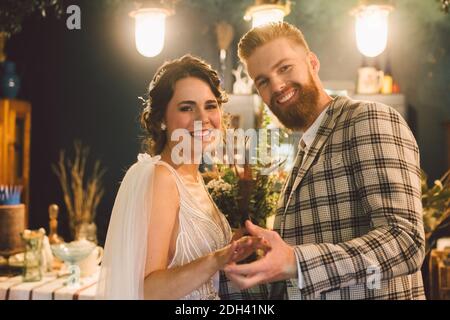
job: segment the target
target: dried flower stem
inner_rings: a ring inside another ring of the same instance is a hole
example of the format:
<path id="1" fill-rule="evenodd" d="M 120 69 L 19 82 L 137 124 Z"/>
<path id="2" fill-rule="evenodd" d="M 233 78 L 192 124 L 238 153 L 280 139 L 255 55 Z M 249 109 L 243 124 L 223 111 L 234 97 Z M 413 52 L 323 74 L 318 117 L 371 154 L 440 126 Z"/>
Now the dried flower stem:
<path id="1" fill-rule="evenodd" d="M 64 196 L 64 201 L 67 208 L 72 235 L 75 236 L 76 232 L 76 227 L 81 223 L 91 223 L 95 220 L 96 214 L 96 210 L 104 193 L 104 189 L 102 186 L 101 180 L 106 171 L 105 169 L 101 169 L 101 165 L 100 161 L 96 161 L 91 175 L 87 181 L 85 181 L 85 173 L 87 160 L 89 152 L 88 148 L 82 146 L 81 142 L 77 141 L 74 143 L 75 153 L 75 157 L 72 162 L 69 158 L 66 162 L 64 150 L 60 152 L 60 156 L 57 165 L 52 165 L 52 169 L 57 176 L 61 185 Z M 70 172 L 70 181 L 69 181 L 67 173 Z"/>

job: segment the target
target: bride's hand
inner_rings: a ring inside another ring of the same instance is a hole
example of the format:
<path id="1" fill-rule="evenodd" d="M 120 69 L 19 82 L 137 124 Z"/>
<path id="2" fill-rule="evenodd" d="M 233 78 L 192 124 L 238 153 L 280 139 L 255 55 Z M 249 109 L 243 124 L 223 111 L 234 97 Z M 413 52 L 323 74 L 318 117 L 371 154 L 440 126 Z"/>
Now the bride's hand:
<path id="1" fill-rule="evenodd" d="M 240 238 L 240 239 L 236 241 L 236 247 L 234 253 L 231 258 L 232 259 L 228 263 L 234 262 L 238 262 L 245 259 L 258 250 L 262 251 L 264 254 L 271 249 L 269 242 L 263 238 L 259 237 L 251 236 L 245 236 Z"/>
<path id="2" fill-rule="evenodd" d="M 212 256 L 215 260 L 217 264 L 218 270 L 222 270 L 225 265 L 233 261 L 233 257 L 235 254 L 237 250 L 237 243 L 236 241 L 232 241 L 229 245 L 226 246 L 221 249 L 215 251 L 211 254 Z"/>
<path id="3" fill-rule="evenodd" d="M 223 248 L 216 251 L 212 254 L 216 260 L 218 267 L 221 271 L 225 265 L 234 262 L 238 262 L 250 256 L 250 255 L 258 250 L 264 251 L 264 254 L 271 249 L 269 242 L 263 238 L 254 236 L 244 236 L 226 246 Z"/>
<path id="4" fill-rule="evenodd" d="M 238 240 L 248 234 L 247 230 L 246 230 L 245 226 L 235 230 L 232 237 L 232 241 Z"/>

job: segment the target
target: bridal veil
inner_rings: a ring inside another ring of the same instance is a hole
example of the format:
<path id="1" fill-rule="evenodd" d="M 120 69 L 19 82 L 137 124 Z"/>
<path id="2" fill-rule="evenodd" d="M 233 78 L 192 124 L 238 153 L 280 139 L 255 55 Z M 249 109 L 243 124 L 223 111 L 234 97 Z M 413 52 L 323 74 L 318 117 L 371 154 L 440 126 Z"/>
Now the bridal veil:
<path id="1" fill-rule="evenodd" d="M 137 162 L 127 171 L 117 194 L 111 216 L 105 244 L 104 253 L 96 294 L 96 299 L 144 299 L 144 286 L 145 266 L 147 251 L 147 241 L 148 225 L 152 201 L 154 172 L 156 163 L 160 160 L 160 156 L 151 157 L 147 154 L 139 154 Z"/>

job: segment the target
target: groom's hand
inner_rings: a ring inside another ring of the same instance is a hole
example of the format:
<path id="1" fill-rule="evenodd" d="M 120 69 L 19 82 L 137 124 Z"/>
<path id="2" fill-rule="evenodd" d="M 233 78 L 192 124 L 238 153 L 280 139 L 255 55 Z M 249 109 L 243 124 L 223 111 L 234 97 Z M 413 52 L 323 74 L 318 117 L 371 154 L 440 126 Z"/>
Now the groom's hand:
<path id="1" fill-rule="evenodd" d="M 260 259 L 248 264 L 240 264 L 232 263 L 225 266 L 224 270 L 228 278 L 240 289 L 246 289 L 262 283 L 273 282 L 298 277 L 297 264 L 293 248 L 282 240 L 277 232 L 261 228 L 246 220 L 246 227 L 250 235 L 261 238 L 266 240 L 271 249 L 267 252 L 265 256 Z"/>

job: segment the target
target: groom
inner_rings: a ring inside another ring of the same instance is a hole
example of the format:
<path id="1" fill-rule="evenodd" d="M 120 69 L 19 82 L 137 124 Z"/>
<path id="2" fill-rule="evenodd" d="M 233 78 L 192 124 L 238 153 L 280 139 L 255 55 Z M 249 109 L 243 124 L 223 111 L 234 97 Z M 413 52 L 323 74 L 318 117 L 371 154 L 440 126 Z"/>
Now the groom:
<path id="1" fill-rule="evenodd" d="M 303 131 L 294 167 L 281 194 L 273 231 L 260 228 L 247 221 L 246 228 L 250 234 L 267 238 L 272 248 L 264 257 L 252 263 L 228 265 L 225 269 L 226 276 L 234 285 L 222 278 L 221 298 L 233 298 L 233 288 L 245 289 L 268 283 L 268 298 L 275 299 L 425 299 L 420 269 L 424 256 L 424 235 L 422 218 L 419 152 L 415 139 L 406 123 L 396 111 L 385 105 L 372 102 L 355 101 L 345 97 L 330 98 L 325 91 L 318 76 L 321 62 L 309 48 L 300 30 L 287 23 L 277 23 L 250 30 L 239 42 L 239 55 L 263 100 L 284 125 L 290 129 Z"/>

